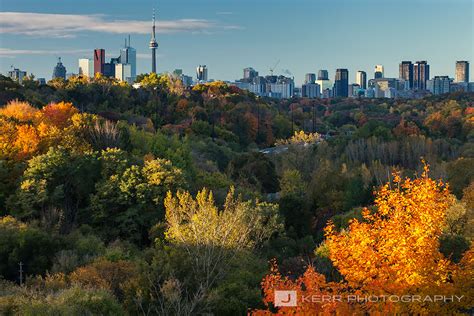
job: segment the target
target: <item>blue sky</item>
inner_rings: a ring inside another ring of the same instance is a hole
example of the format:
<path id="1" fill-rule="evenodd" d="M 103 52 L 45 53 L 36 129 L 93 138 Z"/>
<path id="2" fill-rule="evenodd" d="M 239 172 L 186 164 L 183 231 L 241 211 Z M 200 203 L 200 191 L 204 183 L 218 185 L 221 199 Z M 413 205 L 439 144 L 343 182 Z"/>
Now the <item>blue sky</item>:
<path id="1" fill-rule="evenodd" d="M 57 56 L 61 56 L 68 72 L 77 73 L 77 58 L 92 57 L 92 49 L 101 47 L 106 49 L 107 58 L 116 56 L 129 32 L 138 54 L 137 67 L 138 73 L 151 71 L 149 44 L 152 8 L 158 9 L 158 72 L 182 68 L 186 74 L 195 76 L 195 67 L 200 64 L 208 65 L 210 78 L 229 80 L 240 78 L 244 67 L 252 66 L 262 74 L 267 74 L 271 66 L 280 60 L 275 73 L 291 73 L 298 84 L 302 82 L 305 73 L 327 68 L 332 79 L 336 68 L 349 68 L 351 81 L 355 81 L 355 71 L 365 70 L 371 79 L 375 63 L 384 65 L 387 77 L 398 77 L 398 63 L 402 60 L 427 60 L 431 66 L 431 75 L 454 75 L 455 60 L 469 60 L 474 65 L 474 8 L 472 0 L 287 0 L 175 0 L 171 1 L 129 0 L 54 0 L 0 0 L 0 72 L 5 73 L 12 65 L 50 80 Z"/>

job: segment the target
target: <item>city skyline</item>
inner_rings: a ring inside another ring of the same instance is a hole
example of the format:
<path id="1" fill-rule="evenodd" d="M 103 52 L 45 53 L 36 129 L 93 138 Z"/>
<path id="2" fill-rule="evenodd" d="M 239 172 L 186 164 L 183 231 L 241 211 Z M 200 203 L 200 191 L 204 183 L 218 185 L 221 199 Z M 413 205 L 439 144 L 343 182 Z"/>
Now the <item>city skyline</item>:
<path id="1" fill-rule="evenodd" d="M 376 1 L 369 0 L 359 1 L 356 5 L 349 1 L 338 0 L 331 2 L 325 1 L 285 3 L 278 1 L 263 3 L 276 9 L 271 14 L 275 20 L 287 14 L 292 23 L 282 27 L 282 23 L 264 24 L 270 18 L 262 12 L 265 6 L 260 3 L 252 8 L 252 13 L 243 10 L 250 1 L 242 1 L 240 6 L 229 2 L 204 1 L 202 6 L 182 6 L 189 1 L 168 2 L 137 1 L 133 6 L 123 1 L 114 2 L 115 6 L 87 2 L 79 9 L 70 1 L 59 4 L 45 1 L 43 7 L 31 1 L 2 2 L 1 59 L 0 71 L 5 74 L 11 65 L 49 80 L 57 58 L 61 56 L 68 73 L 78 73 L 78 58 L 92 58 L 93 48 L 105 48 L 107 60 L 118 55 L 124 38 L 131 34 L 131 46 L 137 50 L 137 73 L 151 72 L 151 52 L 149 46 L 153 5 L 157 8 L 157 40 L 160 44 L 157 50 L 157 72 L 171 72 L 176 68 L 182 69 L 185 74 L 194 76 L 195 67 L 201 64 L 208 65 L 210 79 L 228 80 L 232 81 L 241 77 L 243 68 L 252 67 L 262 75 L 269 74 L 269 69 L 277 60 L 281 61 L 274 73 L 294 77 L 297 84 L 303 84 L 305 73 L 317 73 L 319 69 L 327 69 L 332 81 L 337 68 L 347 68 L 349 72 L 349 82 L 354 82 L 357 70 L 365 70 L 368 79 L 373 78 L 373 70 L 376 64 L 384 65 L 385 77 L 398 78 L 398 70 L 401 60 L 427 60 L 430 65 L 430 76 L 441 75 L 455 76 L 455 61 L 460 60 L 472 60 L 473 53 L 472 32 L 472 2 L 462 0 L 450 1 L 418 1 L 379 4 L 380 11 L 372 9 Z M 405 14 L 409 16 L 417 10 L 424 10 L 425 15 L 418 19 L 420 27 L 416 32 L 407 32 L 413 22 L 400 26 L 396 22 L 382 33 L 379 29 L 367 28 L 367 20 L 360 23 L 361 33 L 347 27 L 354 22 L 354 18 L 395 16 L 405 8 Z M 319 16 L 320 26 L 309 29 L 304 27 L 312 24 L 311 20 L 301 22 L 292 18 L 297 12 L 311 19 Z M 63 14 L 70 14 L 80 23 L 86 13 L 90 14 L 92 20 L 82 22 L 91 24 L 81 28 L 64 18 Z M 61 17 L 45 29 L 35 29 L 30 26 L 45 20 L 44 14 L 49 14 L 48 18 Z M 319 8 L 318 13 L 307 14 L 299 6 L 303 3 L 309 7 Z M 425 36 L 431 25 L 438 25 L 437 36 Z M 30 29 L 20 22 L 26 11 L 29 15 Z M 288 40 L 278 42 L 278 33 L 283 36 L 289 32 L 293 37 Z M 330 16 L 337 16 L 337 20 L 330 23 L 325 22 Z M 304 49 L 295 48 L 306 37 Z M 341 51 L 341 44 L 349 46 L 351 50 Z M 419 45 L 401 45 L 413 42 L 414 36 Z M 256 21 L 262 22 L 260 28 L 254 28 Z M 257 54 L 253 52 L 263 48 L 268 50 Z M 444 22 L 441 27 L 437 21 L 442 18 Z M 450 11 L 442 12 L 448 4 Z M 439 38 L 443 38 L 443 45 L 439 45 Z M 260 40 L 255 43 L 255 38 L 261 36 Z M 229 48 L 229 39 L 234 46 Z M 275 34 L 266 32 L 270 28 Z M 172 10 L 178 6 L 184 9 Z"/>

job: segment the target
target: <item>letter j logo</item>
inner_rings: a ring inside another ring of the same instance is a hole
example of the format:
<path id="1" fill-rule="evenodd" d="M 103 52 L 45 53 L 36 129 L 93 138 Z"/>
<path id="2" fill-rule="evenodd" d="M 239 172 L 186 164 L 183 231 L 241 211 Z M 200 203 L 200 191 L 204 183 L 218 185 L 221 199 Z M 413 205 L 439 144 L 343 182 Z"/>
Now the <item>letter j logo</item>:
<path id="1" fill-rule="evenodd" d="M 297 292 L 293 290 L 275 290 L 275 298 L 274 302 L 276 307 L 293 307 L 297 306 Z"/>

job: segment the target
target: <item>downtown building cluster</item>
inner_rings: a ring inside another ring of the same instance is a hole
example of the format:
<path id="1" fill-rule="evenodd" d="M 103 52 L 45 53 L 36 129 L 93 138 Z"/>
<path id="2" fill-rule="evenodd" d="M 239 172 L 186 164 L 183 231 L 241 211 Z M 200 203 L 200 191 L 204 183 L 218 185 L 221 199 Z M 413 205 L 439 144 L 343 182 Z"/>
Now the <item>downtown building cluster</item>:
<path id="1" fill-rule="evenodd" d="M 259 76 L 259 72 L 250 67 L 243 69 L 243 78 L 239 80 L 232 84 L 238 87 L 249 91 L 259 96 L 269 97 L 276 98 L 290 98 L 294 96 L 295 90 L 295 85 L 293 79 L 281 75 L 279 76 L 273 74 L 266 76 Z"/>
<path id="2" fill-rule="evenodd" d="M 129 41 L 125 40 L 124 48 L 120 49 L 119 57 L 111 58 L 109 62 L 106 62 L 105 49 L 100 48 L 93 50 L 93 58 L 83 58 L 78 60 L 78 75 L 86 77 L 94 77 L 97 73 L 107 77 L 114 77 L 120 81 L 124 81 L 132 85 L 136 78 L 136 50 L 130 46 L 130 38 Z"/>
<path id="3" fill-rule="evenodd" d="M 367 72 L 360 70 L 355 73 L 355 82 L 351 83 L 348 69 L 341 68 L 336 70 L 333 81 L 330 78 L 328 70 L 321 69 L 317 73 L 306 73 L 302 87 L 296 87 L 294 78 L 281 75 L 274 75 L 272 69 L 270 75 L 262 76 L 254 68 L 250 67 L 243 69 L 243 78 L 227 83 L 249 91 L 261 97 L 284 99 L 296 97 L 309 98 L 342 98 L 346 97 L 385 98 L 418 98 L 431 94 L 436 95 L 459 91 L 474 92 L 474 82 L 470 82 L 469 61 L 456 61 L 455 66 L 455 74 L 454 79 L 446 75 L 430 77 L 430 66 L 427 61 L 402 61 L 399 65 L 399 78 L 386 77 L 383 65 L 374 66 L 373 78 L 368 79 Z M 130 37 L 121 50 L 118 56 L 106 61 L 104 49 L 98 48 L 93 51 L 93 58 L 82 58 L 78 60 L 78 74 L 67 73 L 60 57 L 53 70 L 52 78 L 60 78 L 67 79 L 72 76 L 78 75 L 92 78 L 97 74 L 117 79 L 139 87 L 135 82 L 137 74 L 136 49 L 130 46 Z M 215 81 L 209 78 L 209 68 L 205 65 L 198 65 L 196 69 L 196 78 L 183 74 L 182 69 L 175 69 L 171 74 L 182 81 L 185 87 L 190 87 L 197 84 Z M 15 68 L 7 73 L 10 78 L 21 83 L 27 75 L 26 71 Z M 156 49 L 157 45 L 153 35 L 149 45 L 152 50 L 152 68 L 156 68 L 156 57 L 153 53 Z M 45 79 L 37 78 L 42 84 L 46 83 Z"/>
<path id="4" fill-rule="evenodd" d="M 301 88 L 295 87 L 294 78 L 273 75 L 265 76 L 259 76 L 258 71 L 250 67 L 243 69 L 244 77 L 230 84 L 254 93 L 262 97 L 285 98 L 295 97 L 312 98 L 362 97 L 369 98 L 416 98 L 431 94 L 437 95 L 457 91 L 474 92 L 474 83 L 469 81 L 469 61 L 457 61 L 455 65 L 455 79 L 448 76 L 435 76 L 430 79 L 430 66 L 427 61 L 418 61 L 414 63 L 410 61 L 402 61 L 399 65 L 399 78 L 385 77 L 384 65 L 375 65 L 372 79 L 368 79 L 366 71 L 356 71 L 355 82 L 351 83 L 348 69 L 336 69 L 334 81 L 330 80 L 327 70 L 319 70 L 317 75 L 313 73 L 307 73 Z"/>
<path id="5" fill-rule="evenodd" d="M 78 59 L 78 73 L 67 73 L 66 67 L 63 64 L 60 57 L 52 72 L 52 79 L 61 78 L 66 80 L 73 76 L 81 76 L 89 78 L 93 78 L 97 73 L 107 77 L 112 77 L 130 84 L 133 84 L 136 78 L 136 50 L 129 45 L 130 38 L 129 41 L 125 40 L 125 46 L 120 51 L 118 56 L 110 59 L 109 62 L 106 62 L 105 53 L 105 49 L 99 48 L 92 51 L 92 58 L 82 58 Z M 23 79 L 27 76 L 27 72 L 16 68 L 15 68 L 8 72 L 8 77 L 17 82 L 22 83 Z M 41 84 L 46 84 L 45 78 L 38 78 L 37 80 Z"/>

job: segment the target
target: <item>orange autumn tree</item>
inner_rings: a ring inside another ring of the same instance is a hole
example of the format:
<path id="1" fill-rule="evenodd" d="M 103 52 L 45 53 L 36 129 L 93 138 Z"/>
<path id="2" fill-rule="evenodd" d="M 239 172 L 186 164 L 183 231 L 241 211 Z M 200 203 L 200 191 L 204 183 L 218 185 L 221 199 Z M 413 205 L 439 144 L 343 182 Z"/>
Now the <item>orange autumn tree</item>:
<path id="1" fill-rule="evenodd" d="M 49 147 L 58 145 L 75 150 L 83 151 L 90 149 L 89 145 L 84 139 L 84 132 L 87 124 L 91 125 L 96 118 L 88 114 L 82 114 L 70 103 L 60 102 L 47 105 L 41 109 L 36 109 L 26 102 L 18 101 L 11 101 L 4 107 L 0 109 L 0 158 L 7 159 L 21 160 L 29 158 L 36 154 L 47 151 Z"/>
<path id="2" fill-rule="evenodd" d="M 265 303 L 270 307 L 274 302 L 274 290 L 292 289 L 297 291 L 299 299 L 313 295 L 317 296 L 316 303 L 300 300 L 297 307 L 283 307 L 278 310 L 278 314 L 312 314 L 337 312 L 341 314 L 354 313 L 444 313 L 448 314 L 465 312 L 473 306 L 474 272 L 474 253 L 472 248 L 466 252 L 460 263 L 456 264 L 441 254 L 439 250 L 439 239 L 445 224 L 447 210 L 455 201 L 447 186 L 428 177 L 428 168 L 426 165 L 422 176 L 414 180 L 406 179 L 402 180 L 398 174 L 394 175 L 393 183 L 388 183 L 378 191 L 375 199 L 376 211 L 363 210 L 363 221 L 353 219 L 346 231 L 337 232 L 332 222 L 326 228 L 326 239 L 325 243 L 329 250 L 329 256 L 334 266 L 344 278 L 340 283 L 326 282 L 325 278 L 311 267 L 303 275 L 294 281 L 280 275 L 275 265 L 262 283 Z M 355 302 L 348 299 L 350 295 L 360 297 L 376 296 L 381 297 L 394 296 L 392 300 L 384 301 L 380 299 L 376 302 Z M 426 295 L 433 299 L 435 295 L 463 297 L 460 301 L 456 300 L 446 303 L 425 301 Z M 400 297 L 404 295 L 423 298 L 424 301 L 396 302 L 395 296 Z M 322 295 L 341 296 L 341 301 L 322 302 L 317 299 Z M 266 314 L 270 311 L 256 311 L 255 314 Z"/>
<path id="3" fill-rule="evenodd" d="M 42 121 L 46 124 L 55 126 L 59 128 L 64 128 L 71 124 L 72 117 L 76 114 L 79 113 L 78 109 L 73 106 L 72 103 L 64 102 L 57 103 L 52 103 L 45 106 L 41 109 L 41 117 Z"/>
<path id="4" fill-rule="evenodd" d="M 93 126 L 98 117 L 84 113 L 79 113 L 78 109 L 73 106 L 72 103 L 64 102 L 60 102 L 58 103 L 52 103 L 47 105 L 42 108 L 38 117 L 40 121 L 37 126 L 38 134 L 42 140 L 41 149 L 43 152 L 47 151 L 50 146 L 60 145 L 69 149 L 82 152 L 91 148 L 84 138 L 84 132 L 87 128 L 87 125 Z"/>

